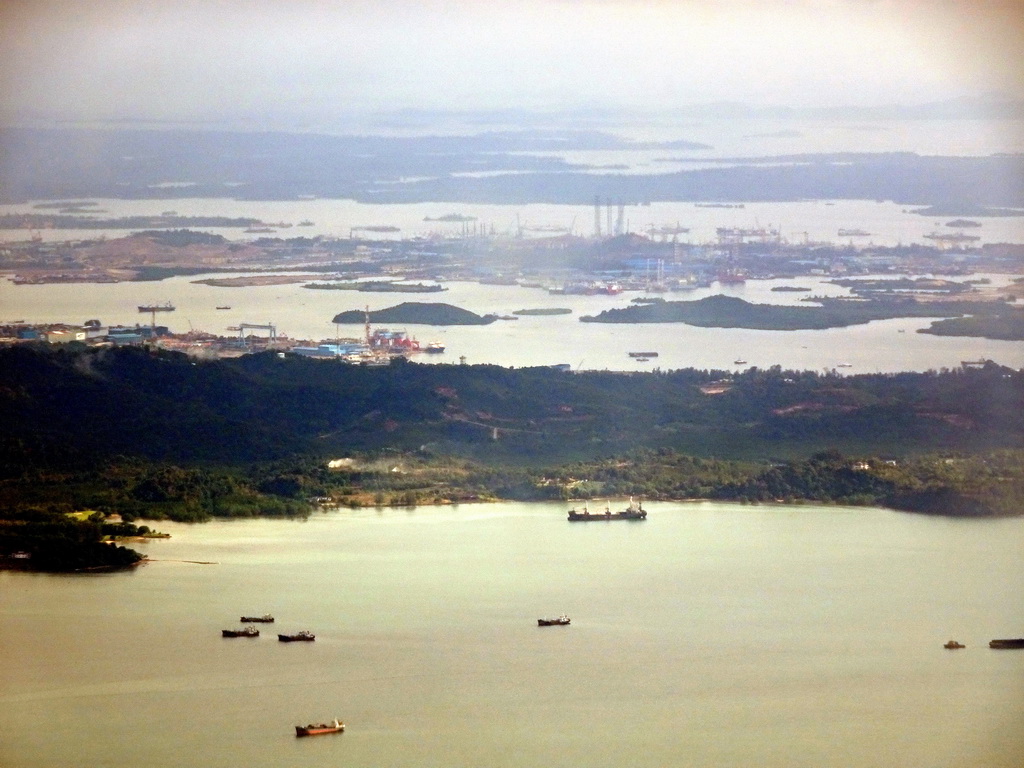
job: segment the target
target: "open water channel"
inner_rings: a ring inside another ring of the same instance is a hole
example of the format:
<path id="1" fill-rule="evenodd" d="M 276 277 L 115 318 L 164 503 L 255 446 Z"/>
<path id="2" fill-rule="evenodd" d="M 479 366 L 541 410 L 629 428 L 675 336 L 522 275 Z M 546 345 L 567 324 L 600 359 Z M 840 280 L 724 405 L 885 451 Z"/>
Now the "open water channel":
<path id="1" fill-rule="evenodd" d="M 1019 768 L 1024 758 L 1024 651 L 990 651 L 989 638 L 1024 636 L 1024 519 L 954 520 L 865 508 L 656 503 L 645 522 L 567 523 L 563 504 L 499 504 L 318 513 L 305 521 L 250 520 L 197 525 L 159 524 L 174 538 L 136 545 L 155 560 L 129 573 L 62 576 L 0 572 L 0 764 L 12 768 L 71 766 L 421 766 L 433 768 L 528 767 L 797 766 Z M 278 618 L 255 639 L 222 639 L 220 629 L 238 627 L 239 615 L 270 611 Z M 349 725 L 342 734 L 296 740 L 293 726 L 337 716 Z M 275 632 L 315 631 L 314 643 L 279 643 Z M 569 613 L 570 627 L 537 628 L 537 617 Z M 950 637 L 967 645 L 962 651 L 943 650 Z"/>

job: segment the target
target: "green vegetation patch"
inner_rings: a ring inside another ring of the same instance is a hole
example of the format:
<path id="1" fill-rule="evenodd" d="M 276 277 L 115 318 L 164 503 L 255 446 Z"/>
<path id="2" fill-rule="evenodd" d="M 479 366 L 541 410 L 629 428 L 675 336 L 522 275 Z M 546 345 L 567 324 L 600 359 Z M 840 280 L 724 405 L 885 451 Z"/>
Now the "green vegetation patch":
<path id="1" fill-rule="evenodd" d="M 943 336 L 979 337 L 996 340 L 1024 341 L 1024 311 L 1015 310 L 996 315 L 953 318 L 935 321 L 927 328 L 918 330 L 917 332 Z"/>
<path id="2" fill-rule="evenodd" d="M 441 326 L 456 325 L 486 325 L 495 321 L 495 316 L 480 316 L 470 311 L 444 303 L 431 303 L 405 302 L 398 305 L 369 313 L 370 322 L 380 324 L 416 324 Z M 367 318 L 367 313 L 362 310 L 349 310 L 337 314 L 332 321 L 337 324 L 363 324 Z"/>
<path id="3" fill-rule="evenodd" d="M 637 305 L 603 311 L 597 315 L 580 317 L 581 322 L 630 323 L 682 323 L 702 327 L 743 328 L 762 330 L 813 330 L 863 324 L 873 321 L 909 317 L 959 317 L 967 314 L 988 315 L 998 313 L 1007 306 L 999 302 L 933 301 L 924 302 L 909 298 L 866 300 L 823 298 L 814 299 L 821 306 L 787 306 L 750 303 L 735 297 L 717 295 L 698 300 Z"/>

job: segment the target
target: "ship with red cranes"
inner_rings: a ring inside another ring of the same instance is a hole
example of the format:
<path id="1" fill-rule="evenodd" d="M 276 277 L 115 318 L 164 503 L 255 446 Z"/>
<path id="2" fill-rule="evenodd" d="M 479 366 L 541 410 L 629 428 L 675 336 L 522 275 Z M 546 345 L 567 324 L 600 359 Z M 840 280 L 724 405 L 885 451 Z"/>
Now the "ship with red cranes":
<path id="1" fill-rule="evenodd" d="M 372 356 L 380 358 L 424 352 L 433 354 L 444 353 L 445 347 L 441 342 L 432 342 L 422 345 L 416 338 L 412 337 L 404 330 L 391 330 L 383 328 L 374 329 L 371 327 L 369 306 L 365 310 L 365 316 L 364 333 L 366 346 Z"/>

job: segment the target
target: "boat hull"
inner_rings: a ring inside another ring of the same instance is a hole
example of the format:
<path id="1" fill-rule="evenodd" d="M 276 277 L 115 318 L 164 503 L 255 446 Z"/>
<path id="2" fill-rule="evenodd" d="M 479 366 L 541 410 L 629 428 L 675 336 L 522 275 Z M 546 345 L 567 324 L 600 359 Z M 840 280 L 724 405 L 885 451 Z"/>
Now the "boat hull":
<path id="1" fill-rule="evenodd" d="M 295 726 L 296 737 L 312 736 L 343 732 L 345 727 L 343 723 L 336 724 L 338 725 L 325 724 L 302 726 Z"/>
<path id="2" fill-rule="evenodd" d="M 556 619 L 538 619 L 538 626 L 544 627 L 545 626 L 566 626 L 570 624 L 570 619 L 566 618 L 558 618 Z"/>
<path id="3" fill-rule="evenodd" d="M 645 520 L 647 515 L 646 510 L 598 513 L 584 512 L 578 512 L 574 510 L 568 513 L 568 521 L 575 521 L 627 520 Z"/>
<path id="4" fill-rule="evenodd" d="M 311 634 L 309 635 L 293 635 L 279 634 L 278 637 L 279 641 L 284 642 L 311 642 L 315 640 L 315 636 Z"/>
<path id="5" fill-rule="evenodd" d="M 226 630 L 226 629 L 222 631 L 222 637 L 228 638 L 245 637 L 259 637 L 259 630 Z"/>
<path id="6" fill-rule="evenodd" d="M 1024 649 L 1024 638 L 1013 638 L 1011 639 L 995 639 L 989 642 L 989 647 L 995 649 Z"/>

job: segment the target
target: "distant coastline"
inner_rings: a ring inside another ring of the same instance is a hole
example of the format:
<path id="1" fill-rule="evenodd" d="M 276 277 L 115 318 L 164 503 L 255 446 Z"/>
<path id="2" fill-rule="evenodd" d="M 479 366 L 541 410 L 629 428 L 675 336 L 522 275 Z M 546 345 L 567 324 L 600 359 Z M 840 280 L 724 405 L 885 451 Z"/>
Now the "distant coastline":
<path id="1" fill-rule="evenodd" d="M 633 202 L 682 201 L 704 204 L 850 199 L 891 200 L 901 205 L 922 206 L 925 215 L 988 216 L 1024 216 L 1024 192 L 1014 180 L 1024 177 L 1024 154 L 948 157 L 919 155 L 912 152 L 792 154 L 773 157 L 680 158 L 706 167 L 661 174 L 595 173 L 608 165 L 579 166 L 550 151 L 556 139 L 559 151 L 711 150 L 707 145 L 688 141 L 638 142 L 595 131 L 517 131 L 456 136 L 393 137 L 231 133 L 223 132 L 12 128 L 6 133 L 7 156 L 22 158 L 19 163 L 0 161 L 0 176 L 5 180 L 0 202 L 13 203 L 32 199 L 61 201 L 68 212 L 84 208 L 75 202 L 90 197 L 145 199 L 216 198 L 251 200 L 351 199 L 365 203 L 591 204 L 597 188 L 604 199 Z M 87 228 L 91 216 L 63 216 L 32 215 Z M 389 156 L 389 171 L 382 173 L 377 156 Z M 147 157 L 147 163 L 123 163 L 121 157 Z M 191 223 L 169 215 L 170 227 Z M 268 228 L 276 225 L 247 221 L 248 227 Z M 344 172 L 324 174 L 327 167 L 345 168 Z M 196 179 L 167 185 L 167 178 Z M 231 226 L 226 223 L 209 223 L 202 226 Z"/>

